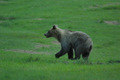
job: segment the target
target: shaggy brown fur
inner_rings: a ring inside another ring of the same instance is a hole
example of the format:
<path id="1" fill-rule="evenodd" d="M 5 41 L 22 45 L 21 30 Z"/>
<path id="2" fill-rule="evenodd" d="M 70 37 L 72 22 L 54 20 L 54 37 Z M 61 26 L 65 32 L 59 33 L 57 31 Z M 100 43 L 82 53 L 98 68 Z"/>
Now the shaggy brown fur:
<path id="1" fill-rule="evenodd" d="M 56 38 L 61 44 L 61 50 L 57 53 L 56 53 L 55 57 L 58 58 L 66 53 L 68 53 L 68 59 L 80 59 L 80 55 L 82 54 L 83 59 L 88 59 L 88 57 L 92 49 L 93 42 L 92 41 L 90 37 L 85 33 L 78 31 L 73 31 L 65 30 L 61 29 L 55 25 L 54 24 L 53 28 L 46 33 L 44 34 L 47 38 L 52 37 Z M 75 52 L 75 58 L 73 58 L 73 48 Z"/>

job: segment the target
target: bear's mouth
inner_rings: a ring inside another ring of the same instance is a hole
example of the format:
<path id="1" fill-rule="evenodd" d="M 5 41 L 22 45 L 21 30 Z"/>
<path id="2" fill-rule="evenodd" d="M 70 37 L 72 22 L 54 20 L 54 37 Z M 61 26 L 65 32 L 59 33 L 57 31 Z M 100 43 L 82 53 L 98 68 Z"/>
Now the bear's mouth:
<path id="1" fill-rule="evenodd" d="M 47 37 L 48 38 L 52 36 L 45 34 L 43 35 Z"/>

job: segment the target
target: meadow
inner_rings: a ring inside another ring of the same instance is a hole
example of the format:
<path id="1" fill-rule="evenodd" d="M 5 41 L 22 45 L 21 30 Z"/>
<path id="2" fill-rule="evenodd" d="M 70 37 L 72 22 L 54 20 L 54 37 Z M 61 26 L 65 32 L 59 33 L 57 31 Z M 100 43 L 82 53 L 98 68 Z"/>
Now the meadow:
<path id="1" fill-rule="evenodd" d="M 0 80 L 120 80 L 120 24 L 120 1 L 118 0 L 62 0 L 0 0 Z M 54 25 L 52 24 L 57 24 L 60 28 L 75 31 L 81 31 L 86 33 L 90 35 L 92 39 L 94 44 L 93 49 L 90 55 L 88 63 L 84 63 L 82 57 L 78 60 L 68 60 L 67 54 L 58 59 L 55 58 L 55 54 L 60 50 L 60 44 L 53 38 L 47 38 L 43 35 Z"/>

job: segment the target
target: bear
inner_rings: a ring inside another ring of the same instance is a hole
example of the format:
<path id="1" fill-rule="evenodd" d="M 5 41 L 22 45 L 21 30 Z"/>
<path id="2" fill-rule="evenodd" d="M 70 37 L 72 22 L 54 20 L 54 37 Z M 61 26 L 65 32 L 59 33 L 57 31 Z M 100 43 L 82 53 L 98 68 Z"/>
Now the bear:
<path id="1" fill-rule="evenodd" d="M 91 38 L 85 33 L 80 31 L 76 31 L 66 30 L 60 28 L 56 25 L 53 25 L 52 29 L 48 30 L 48 32 L 43 35 L 47 37 L 47 38 L 52 37 L 56 38 L 58 41 L 59 42 L 61 43 L 61 50 L 55 54 L 55 57 L 58 58 L 62 56 L 66 53 L 68 53 L 68 59 L 74 60 L 79 59 L 80 59 L 81 54 L 84 60 L 88 60 L 88 58 L 92 49 L 93 43 Z M 73 58 L 73 49 L 75 52 L 75 58 Z"/>

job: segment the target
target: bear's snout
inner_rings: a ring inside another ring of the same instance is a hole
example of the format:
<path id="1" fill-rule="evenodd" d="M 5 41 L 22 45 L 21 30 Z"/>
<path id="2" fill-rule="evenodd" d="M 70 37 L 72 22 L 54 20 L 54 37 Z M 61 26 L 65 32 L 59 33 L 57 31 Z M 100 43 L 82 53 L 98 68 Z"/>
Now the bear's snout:
<path id="1" fill-rule="evenodd" d="M 45 33 L 44 36 L 48 37 L 48 35 L 49 34 Z"/>
<path id="2" fill-rule="evenodd" d="M 47 37 L 47 38 L 52 37 L 47 33 L 46 33 L 43 35 Z"/>
<path id="3" fill-rule="evenodd" d="M 44 36 L 47 36 L 45 33 Z"/>

